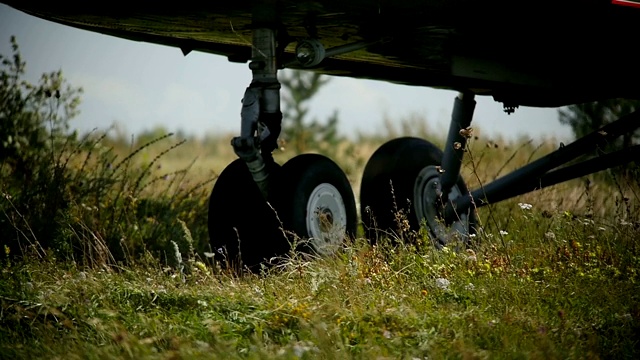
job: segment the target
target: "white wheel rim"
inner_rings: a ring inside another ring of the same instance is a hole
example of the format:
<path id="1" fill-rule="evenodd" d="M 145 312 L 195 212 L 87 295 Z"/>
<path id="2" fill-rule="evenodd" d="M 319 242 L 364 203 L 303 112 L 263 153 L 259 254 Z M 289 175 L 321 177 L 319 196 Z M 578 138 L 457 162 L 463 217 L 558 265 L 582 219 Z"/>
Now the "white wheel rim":
<path id="1" fill-rule="evenodd" d="M 337 188 L 328 183 L 322 183 L 315 188 L 312 192 L 307 203 L 306 214 L 306 222 L 310 244 L 316 252 L 322 255 L 331 253 L 343 242 L 347 221 L 347 216 L 343 198 Z"/>

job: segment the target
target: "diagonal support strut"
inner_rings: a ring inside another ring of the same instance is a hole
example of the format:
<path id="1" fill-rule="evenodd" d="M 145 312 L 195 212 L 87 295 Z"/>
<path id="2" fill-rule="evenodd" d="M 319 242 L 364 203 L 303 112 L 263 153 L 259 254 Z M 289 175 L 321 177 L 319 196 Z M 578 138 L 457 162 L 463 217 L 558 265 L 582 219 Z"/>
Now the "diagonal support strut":
<path id="1" fill-rule="evenodd" d="M 640 111 L 635 111 L 559 149 L 468 194 L 463 195 L 447 203 L 444 215 L 446 223 L 451 222 L 457 218 L 456 214 L 466 212 L 474 204 L 479 207 L 514 197 L 531 191 L 590 174 L 639 159 L 640 151 L 637 146 L 617 151 L 613 153 L 587 160 L 577 164 L 553 170 L 573 160 L 610 142 L 616 138 L 640 127 Z"/>

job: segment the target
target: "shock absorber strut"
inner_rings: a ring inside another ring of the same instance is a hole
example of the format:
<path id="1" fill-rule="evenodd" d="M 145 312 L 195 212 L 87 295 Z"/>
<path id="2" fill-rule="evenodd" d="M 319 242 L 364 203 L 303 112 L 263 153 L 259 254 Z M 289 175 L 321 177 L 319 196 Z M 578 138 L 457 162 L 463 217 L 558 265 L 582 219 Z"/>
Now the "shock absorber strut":
<path id="1" fill-rule="evenodd" d="M 276 39 L 277 33 L 276 27 L 258 27 L 253 30 L 252 43 L 252 59 L 249 65 L 253 76 L 252 82 L 246 90 L 242 101 L 241 122 L 241 135 L 232 139 L 231 143 L 237 156 L 245 161 L 252 176 L 265 198 L 268 194 L 269 163 L 273 161 L 271 153 L 277 146 L 277 138 L 280 134 L 282 115 L 280 108 L 280 84 L 277 78 L 277 62 Z"/>

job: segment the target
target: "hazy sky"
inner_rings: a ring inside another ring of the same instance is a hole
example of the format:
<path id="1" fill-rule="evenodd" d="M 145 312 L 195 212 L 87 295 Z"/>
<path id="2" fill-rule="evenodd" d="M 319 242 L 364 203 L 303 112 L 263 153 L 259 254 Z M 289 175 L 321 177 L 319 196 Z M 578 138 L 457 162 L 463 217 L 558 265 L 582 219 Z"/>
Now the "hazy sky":
<path id="1" fill-rule="evenodd" d="M 10 55 L 10 35 L 16 35 L 23 58 L 27 63 L 27 77 L 34 82 L 42 73 L 61 69 L 71 85 L 83 87 L 81 115 L 72 121 L 72 126 L 85 132 L 94 128 L 106 129 L 114 122 L 122 123 L 129 134 L 161 125 L 172 131 L 182 129 L 191 134 L 201 134 L 207 132 L 240 132 L 240 102 L 245 88 L 252 78 L 247 64 L 229 63 L 224 57 L 194 52 L 184 57 L 179 49 L 117 38 L 60 25 L 27 15 L 0 3 L 0 53 Z M 451 91 L 399 85 L 376 81 L 333 77 L 310 104 L 311 116 L 323 120 L 337 108 L 340 116 L 340 130 L 344 133 L 367 133 L 384 131 L 383 117 L 398 120 L 417 114 L 423 115 L 431 129 L 441 129 L 444 134 L 448 126 L 455 92 Z M 535 138 L 546 136 L 564 140 L 572 138 L 570 128 L 559 123 L 556 109 L 542 108 L 519 108 L 514 115 L 504 114 L 501 104 L 488 97 L 478 97 L 473 124 L 483 136 L 493 137 L 499 134 L 509 137 L 524 135 Z"/>

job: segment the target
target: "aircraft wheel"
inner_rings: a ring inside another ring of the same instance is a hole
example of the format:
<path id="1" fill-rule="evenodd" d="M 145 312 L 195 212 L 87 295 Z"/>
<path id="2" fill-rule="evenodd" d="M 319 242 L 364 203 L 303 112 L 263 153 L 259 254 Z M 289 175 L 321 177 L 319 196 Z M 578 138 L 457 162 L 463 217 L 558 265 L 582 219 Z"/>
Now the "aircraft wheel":
<path id="1" fill-rule="evenodd" d="M 436 194 L 439 178 L 439 167 L 444 153 L 433 144 L 422 139 L 410 137 L 404 137 L 389 141 L 376 150 L 365 166 L 361 186 L 360 199 L 362 220 L 369 240 L 375 242 L 379 235 L 397 234 L 407 228 L 418 231 L 422 218 L 426 221 L 432 241 L 439 247 L 451 241 L 451 235 L 455 234 L 468 242 L 468 236 L 473 230 L 476 220 L 474 211 L 459 216 L 459 221 L 454 222 L 448 229 L 437 219 Z M 450 194 L 450 198 L 469 191 L 460 176 Z M 402 218 L 397 218 L 399 213 L 403 214 L 408 223 L 402 222 Z"/>
<path id="2" fill-rule="evenodd" d="M 254 181 L 244 161 L 237 159 L 224 169 L 216 181 L 212 190 L 209 202 L 208 227 L 211 245 L 216 259 L 229 267 L 239 270 L 245 266 L 254 271 L 259 269 L 259 265 L 270 259 L 287 253 L 289 246 L 280 227 L 280 223 L 274 211 L 264 199 L 258 187 Z M 278 176 L 280 165 L 274 163 L 270 175 L 273 179 Z"/>
<path id="3" fill-rule="evenodd" d="M 352 237 L 356 235 L 357 219 L 357 213 L 354 196 L 350 185 L 343 171 L 331 160 L 324 156 L 316 154 L 303 154 L 293 158 L 283 165 L 280 173 L 279 190 L 277 201 L 278 214 L 285 229 L 293 232 L 291 239 L 296 238 L 303 240 L 298 246 L 297 250 L 320 255 L 327 255 L 334 252 L 345 240 L 345 236 Z"/>

